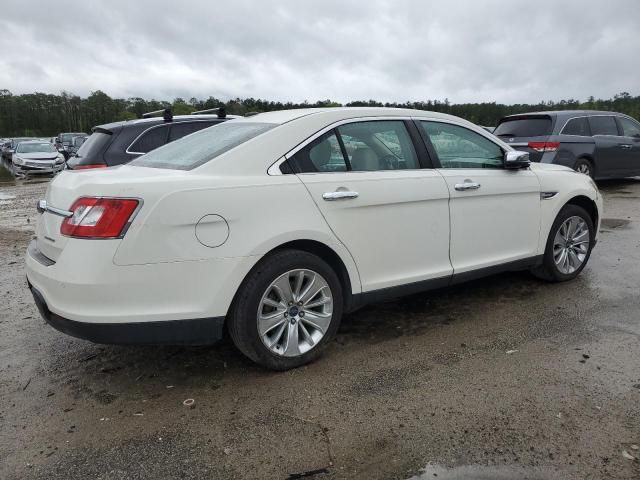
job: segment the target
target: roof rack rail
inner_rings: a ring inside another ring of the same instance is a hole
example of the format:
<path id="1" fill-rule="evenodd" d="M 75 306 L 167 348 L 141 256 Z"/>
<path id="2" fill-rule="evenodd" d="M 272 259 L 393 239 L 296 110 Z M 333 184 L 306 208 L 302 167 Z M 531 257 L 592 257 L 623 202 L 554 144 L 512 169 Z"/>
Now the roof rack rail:
<path id="1" fill-rule="evenodd" d="M 163 118 L 165 122 L 171 122 L 173 119 L 173 114 L 171 108 L 166 108 L 164 109 L 158 110 L 142 114 L 142 118 L 149 118 L 157 115 L 162 114 Z"/>
<path id="2" fill-rule="evenodd" d="M 207 114 L 212 113 L 217 113 L 218 118 L 226 118 L 226 108 L 223 106 L 220 107 L 202 110 L 191 112 L 191 115 Z"/>

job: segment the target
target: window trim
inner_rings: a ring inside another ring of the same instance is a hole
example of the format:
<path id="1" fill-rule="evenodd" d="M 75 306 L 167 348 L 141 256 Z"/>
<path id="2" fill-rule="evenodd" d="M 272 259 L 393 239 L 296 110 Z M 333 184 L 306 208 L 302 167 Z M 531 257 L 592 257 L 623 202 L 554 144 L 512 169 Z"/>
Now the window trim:
<path id="1" fill-rule="evenodd" d="M 497 168 L 494 170 L 505 170 L 504 163 L 504 155 L 507 150 L 501 145 L 493 140 L 489 135 L 493 135 L 482 129 L 487 135 L 470 128 L 466 125 L 460 123 L 437 119 L 418 118 L 419 119 L 415 119 L 418 123 L 417 127 L 419 130 L 432 159 L 435 159 L 434 165 L 434 169 L 460 170 L 470 170 L 479 169 L 482 167 L 472 167 L 466 168 L 462 167 L 458 168 L 447 168 L 442 166 L 441 162 L 436 150 L 431 141 L 425 129 L 420 124 L 420 122 L 426 122 L 441 123 L 458 127 L 463 128 L 479 135 L 497 146 L 503 154 L 503 164 L 501 168 Z"/>
<path id="2" fill-rule="evenodd" d="M 401 121 L 404 125 L 417 157 L 419 168 L 396 170 L 354 171 L 353 170 L 330 172 L 309 172 L 293 173 L 296 175 L 305 175 L 357 173 L 367 173 L 405 171 L 416 171 L 435 168 L 432 161 L 428 156 L 428 151 L 421 149 L 419 144 L 411 131 L 410 123 L 416 119 L 416 117 L 399 116 L 374 116 L 370 117 L 357 117 L 339 120 L 328 125 L 319 130 L 288 151 L 268 168 L 267 174 L 272 176 L 285 175 L 292 175 L 281 172 L 280 166 L 291 158 L 301 150 L 321 136 L 330 131 L 335 129 L 342 150 L 342 140 L 337 129 L 341 126 L 347 124 L 374 121 Z M 427 154 L 425 158 L 420 154 Z M 343 150 L 343 157 L 345 153 Z"/>
<path id="3" fill-rule="evenodd" d="M 581 115 L 579 116 L 571 117 L 567 119 L 558 134 L 559 135 L 571 136 L 582 137 L 593 137 L 588 115 Z M 564 130 L 569 122 L 576 119 L 580 119 L 581 118 L 585 118 L 586 120 L 589 131 L 589 135 L 579 135 L 564 133 L 563 134 Z M 608 116 L 606 115 L 599 115 L 602 116 Z"/>
<path id="4" fill-rule="evenodd" d="M 151 130 L 163 127 L 167 127 L 167 135 L 165 141 L 165 145 L 167 145 L 172 125 L 187 123 L 204 123 L 210 120 L 192 120 L 194 121 L 186 120 L 188 121 L 171 122 L 167 122 L 154 125 L 144 130 L 130 142 L 129 146 L 125 150 L 125 154 L 136 155 L 143 155 L 149 152 L 136 152 L 130 150 L 133 145 L 144 135 Z M 224 122 L 219 122 L 216 124 L 223 123 Z"/>

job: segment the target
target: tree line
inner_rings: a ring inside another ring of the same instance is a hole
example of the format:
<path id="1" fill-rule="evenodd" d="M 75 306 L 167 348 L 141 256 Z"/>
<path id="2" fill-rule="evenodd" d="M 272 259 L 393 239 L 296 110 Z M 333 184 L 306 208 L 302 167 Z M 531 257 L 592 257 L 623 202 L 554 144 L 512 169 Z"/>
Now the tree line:
<path id="1" fill-rule="evenodd" d="M 177 98 L 172 101 L 151 100 L 135 97 L 124 99 L 111 97 L 100 90 L 93 92 L 85 98 L 66 92 L 59 94 L 34 93 L 15 95 L 8 90 L 0 90 L 0 137 L 25 136 L 37 136 L 50 137 L 62 132 L 90 132 L 92 127 L 110 122 L 140 118 L 143 113 L 171 107 L 174 115 L 187 114 L 196 111 L 224 106 L 228 114 L 246 115 L 251 112 L 262 112 L 285 109 L 317 107 L 336 107 L 344 104 L 328 100 L 298 103 L 271 101 L 253 98 L 226 100 L 210 97 L 206 100 Z M 640 120 L 640 96 L 632 96 L 625 91 L 609 99 L 597 99 L 590 97 L 584 102 L 573 99 L 557 101 L 543 101 L 537 104 L 517 104 L 509 105 L 491 102 L 453 104 L 446 100 L 408 101 L 404 103 L 384 103 L 373 100 L 348 102 L 343 106 L 385 106 L 436 111 L 458 116 L 480 125 L 494 126 L 505 115 L 535 111 L 578 109 L 603 110 L 621 112 Z"/>

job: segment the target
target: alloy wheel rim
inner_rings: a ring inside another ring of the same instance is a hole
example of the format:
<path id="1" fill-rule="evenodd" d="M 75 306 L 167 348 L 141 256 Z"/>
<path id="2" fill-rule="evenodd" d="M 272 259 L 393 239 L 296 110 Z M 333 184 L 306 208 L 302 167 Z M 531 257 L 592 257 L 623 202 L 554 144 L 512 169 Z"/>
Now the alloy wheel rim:
<path id="1" fill-rule="evenodd" d="M 583 163 L 579 165 L 578 166 L 576 170 L 576 171 L 583 174 L 590 175 L 590 170 L 589 166 L 585 163 Z"/>
<path id="2" fill-rule="evenodd" d="M 294 357 L 302 355 L 314 348 L 323 338 L 331 323 L 333 311 L 333 299 L 331 290 L 325 279 L 316 272 L 306 269 L 295 269 L 282 274 L 267 287 L 260 301 L 257 314 L 258 333 L 263 344 L 274 354 L 286 357 Z"/>
<path id="3" fill-rule="evenodd" d="M 578 216 L 572 216 L 564 221 L 557 230 L 554 240 L 553 249 L 553 255 L 555 264 L 559 271 L 564 274 L 572 274 L 582 266 L 589 251 L 590 239 L 589 229 L 585 220 Z"/>

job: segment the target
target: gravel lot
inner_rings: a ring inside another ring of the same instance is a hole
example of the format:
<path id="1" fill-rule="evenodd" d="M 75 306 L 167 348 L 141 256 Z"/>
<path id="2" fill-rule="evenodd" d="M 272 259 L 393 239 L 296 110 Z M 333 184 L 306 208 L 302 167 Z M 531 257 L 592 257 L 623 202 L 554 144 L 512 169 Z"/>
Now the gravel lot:
<path id="1" fill-rule="evenodd" d="M 640 179 L 601 183 L 606 207 L 601 239 L 586 270 L 576 281 L 559 285 L 542 284 L 525 273 L 506 274 L 444 290 L 371 306 L 345 318 L 338 336 L 321 360 L 292 372 L 274 373 L 258 368 L 238 354 L 228 341 L 206 348 L 136 347 L 102 346 L 65 336 L 43 323 L 26 288 L 23 256 L 36 219 L 35 202 L 43 196 L 47 179 L 16 182 L 3 171 L 0 180 L 0 479 L 254 478 L 259 479 L 330 478 L 419 478 L 640 479 L 640 268 Z M 195 399 L 193 409 L 183 406 L 184 399 Z"/>

